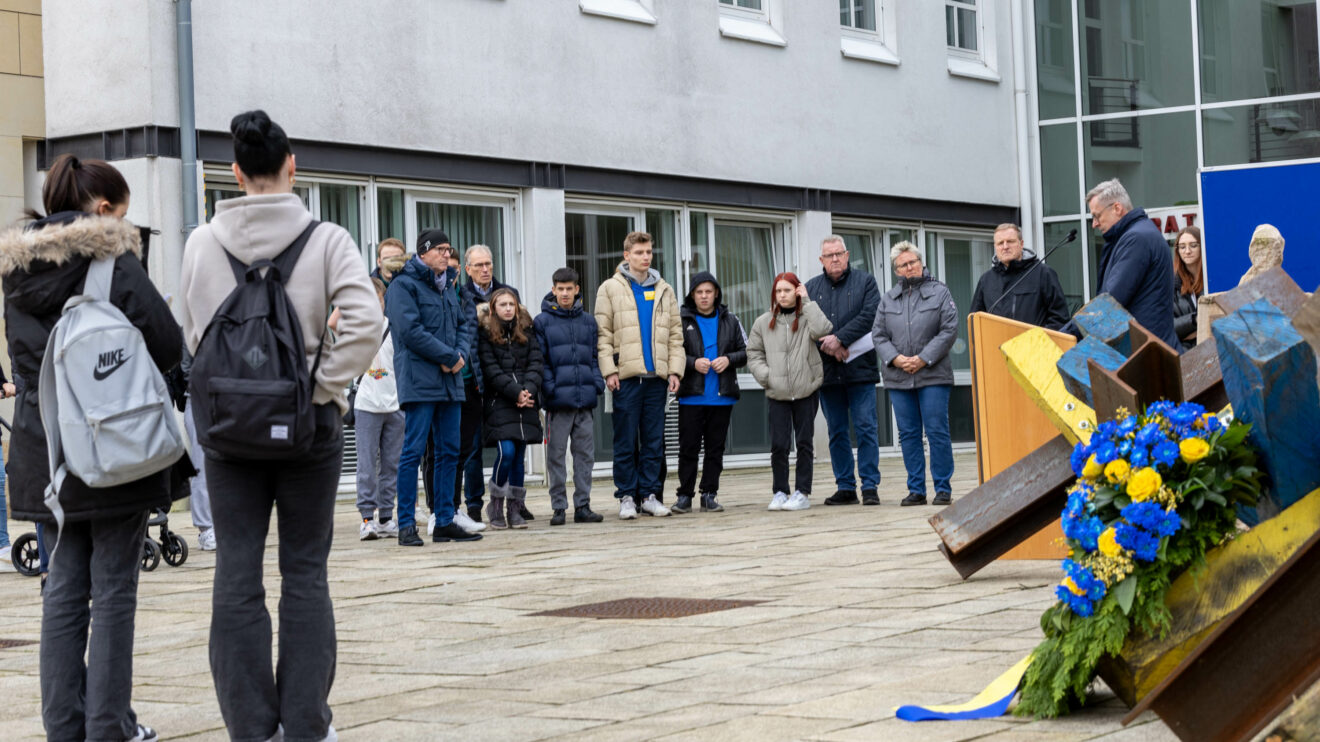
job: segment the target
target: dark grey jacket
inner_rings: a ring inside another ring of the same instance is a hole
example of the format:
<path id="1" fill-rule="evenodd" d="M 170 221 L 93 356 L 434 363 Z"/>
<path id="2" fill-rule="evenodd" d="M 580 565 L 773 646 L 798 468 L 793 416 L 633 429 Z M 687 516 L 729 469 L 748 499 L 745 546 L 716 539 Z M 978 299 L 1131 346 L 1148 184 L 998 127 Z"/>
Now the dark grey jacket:
<path id="1" fill-rule="evenodd" d="M 844 347 L 848 347 L 865 335 L 873 325 L 880 296 L 876 279 L 868 272 L 848 267 L 836 282 L 825 271 L 805 283 L 811 300 L 817 303 L 833 327 L 833 333 Z M 822 353 L 824 379 L 822 386 L 848 385 L 861 383 L 874 384 L 880 380 L 874 351 L 868 351 L 850 363 L 838 361 Z"/>
<path id="2" fill-rule="evenodd" d="M 913 389 L 927 386 L 953 383 L 953 372 L 949 352 L 956 338 L 958 325 L 958 312 L 947 285 L 926 275 L 916 281 L 904 281 L 883 295 L 872 328 L 885 386 L 892 389 Z M 898 355 L 919 356 L 928 364 L 913 375 L 891 365 Z"/>

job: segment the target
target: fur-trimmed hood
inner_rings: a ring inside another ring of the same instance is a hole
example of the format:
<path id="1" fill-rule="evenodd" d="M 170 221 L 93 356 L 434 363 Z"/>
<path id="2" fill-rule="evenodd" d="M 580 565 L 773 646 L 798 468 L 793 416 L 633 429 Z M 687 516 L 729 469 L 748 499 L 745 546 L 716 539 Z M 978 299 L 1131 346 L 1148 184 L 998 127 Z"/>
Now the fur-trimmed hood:
<path id="1" fill-rule="evenodd" d="M 120 218 L 105 216 L 93 216 L 80 212 L 61 212 L 37 221 L 8 229 L 0 234 L 0 276 L 7 276 L 18 271 L 33 273 L 43 272 L 42 262 L 52 267 L 60 266 L 77 256 L 95 259 L 118 256 L 130 252 L 140 256 L 140 233 L 136 226 Z"/>

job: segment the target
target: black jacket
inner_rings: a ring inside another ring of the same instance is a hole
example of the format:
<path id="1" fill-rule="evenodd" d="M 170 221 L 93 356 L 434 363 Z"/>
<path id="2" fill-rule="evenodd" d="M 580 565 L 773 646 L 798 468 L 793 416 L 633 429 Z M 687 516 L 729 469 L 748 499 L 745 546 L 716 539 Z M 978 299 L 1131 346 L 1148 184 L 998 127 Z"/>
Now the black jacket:
<path id="1" fill-rule="evenodd" d="M 544 409 L 553 411 L 591 409 L 596 408 L 598 395 L 605 391 L 605 383 L 599 370 L 597 345 L 598 329 L 594 316 L 584 311 L 580 295 L 572 307 L 566 310 L 559 307 L 552 292 L 543 299 L 540 314 L 533 320 L 538 346 L 543 349 L 542 399 L 537 400 Z"/>
<path id="2" fill-rule="evenodd" d="M 740 395 L 736 370 L 747 365 L 746 338 L 739 320 L 722 302 L 722 289 L 713 275 L 703 271 L 692 276 L 689 290 L 680 309 L 680 315 L 686 361 L 686 371 L 680 382 L 676 397 L 700 396 L 705 393 L 706 375 L 696 371 L 696 359 L 706 358 L 705 345 L 697 319 L 699 315 L 692 291 L 702 283 L 711 282 L 716 288 L 715 309 L 718 318 L 717 333 L 717 354 L 728 358 L 729 366 L 718 375 L 720 396 L 738 399 Z"/>
<path id="3" fill-rule="evenodd" d="M 1198 296 L 1182 293 L 1180 289 L 1175 291 L 1174 298 L 1174 329 L 1175 333 L 1188 349 L 1196 345 L 1196 338 L 1198 307 Z"/>
<path id="4" fill-rule="evenodd" d="M 9 501 L 13 518 L 53 523 L 53 516 L 44 504 L 43 494 L 50 481 L 46 441 L 38 406 L 38 377 L 49 334 L 61 315 L 64 301 L 81 291 L 91 259 L 115 256 L 110 299 L 142 333 L 153 362 L 164 373 L 179 364 L 183 345 L 182 333 L 165 301 L 152 284 L 138 256 L 140 240 L 138 229 L 126 221 L 108 217 L 92 217 L 79 212 L 64 212 L 33 223 L 27 229 L 13 228 L 0 235 L 0 272 L 3 276 L 5 328 L 15 376 L 23 381 L 16 403 L 7 471 Z M 70 474 L 59 496 L 69 522 L 130 514 L 170 505 L 173 480 L 193 472 L 186 456 L 172 468 L 130 483 L 108 488 L 91 488 Z"/>
<path id="5" fill-rule="evenodd" d="M 881 295 L 875 279 L 871 274 L 848 267 L 836 282 L 824 272 L 806 282 L 809 297 L 816 302 L 834 327 L 834 334 L 843 346 L 847 347 L 872 331 Z M 822 353 L 824 376 L 823 386 L 863 383 L 878 384 L 880 377 L 876 353 L 872 350 L 850 363 L 835 360 L 832 356 Z"/>
<path id="6" fill-rule="evenodd" d="M 1154 225 L 1143 209 L 1137 208 L 1127 213 L 1104 234 L 1105 245 L 1099 266 L 1097 295 L 1110 294 L 1141 326 L 1177 351 L 1182 347 L 1174 331 L 1173 316 L 1173 300 L 1176 283 L 1169 246 L 1163 235 Z"/>
<path id="7" fill-rule="evenodd" d="M 483 396 L 484 415 L 483 432 L 485 446 L 495 446 L 500 440 L 512 440 L 539 444 L 543 438 L 538 410 L 541 401 L 542 356 L 533 327 L 526 330 L 527 343 L 497 342 L 492 339 L 483 322 L 479 332 L 479 351 L 486 390 Z M 522 390 L 530 392 L 536 405 L 529 408 L 519 408 L 516 403 Z"/>
<path id="8" fill-rule="evenodd" d="M 1032 255 L 1005 264 L 995 260 L 991 268 L 982 275 L 975 289 L 970 312 L 986 311 L 995 315 L 1054 330 L 1063 327 L 1070 319 L 1067 302 L 1057 274 L 1051 267 Z M 1006 290 L 1012 288 L 1012 294 L 1004 296 Z"/>

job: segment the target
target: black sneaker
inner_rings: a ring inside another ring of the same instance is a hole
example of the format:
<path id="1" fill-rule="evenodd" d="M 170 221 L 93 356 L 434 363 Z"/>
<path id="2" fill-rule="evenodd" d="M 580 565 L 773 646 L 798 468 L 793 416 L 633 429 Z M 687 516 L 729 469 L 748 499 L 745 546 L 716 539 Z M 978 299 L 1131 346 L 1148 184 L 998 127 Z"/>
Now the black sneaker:
<path id="1" fill-rule="evenodd" d="M 824 504 L 828 506 L 850 505 L 859 503 L 855 491 L 849 490 L 839 490 L 832 495 L 824 500 Z"/>
<path id="2" fill-rule="evenodd" d="M 722 512 L 725 508 L 716 501 L 717 493 L 706 493 L 701 495 L 701 503 L 700 507 L 703 512 Z"/>
<path id="3" fill-rule="evenodd" d="M 693 497 L 680 495 L 676 499 L 675 503 L 670 509 L 672 512 L 682 514 L 691 513 Z"/>
<path id="4" fill-rule="evenodd" d="M 923 506 L 927 504 L 927 497 L 923 494 L 911 493 L 900 502 L 900 506 Z"/>
<path id="5" fill-rule="evenodd" d="M 530 521 L 534 520 L 534 516 L 528 509 L 525 504 L 520 503 L 519 508 L 519 513 L 522 518 L 526 521 Z"/>
<path id="6" fill-rule="evenodd" d="M 603 516 L 592 511 L 589 506 L 583 506 L 575 509 L 574 523 L 598 523 L 603 521 Z"/>
<path id="7" fill-rule="evenodd" d="M 867 506 L 878 506 L 880 502 L 877 491 L 874 489 L 863 489 L 862 505 Z"/>
<path id="8" fill-rule="evenodd" d="M 432 536 L 433 542 L 470 541 L 482 540 L 481 533 L 469 533 L 453 522 L 443 526 L 437 525 Z"/>
<path id="9" fill-rule="evenodd" d="M 555 509 L 549 524 L 552 526 L 557 526 L 564 525 L 566 521 L 565 509 Z"/>
<path id="10" fill-rule="evenodd" d="M 126 742 L 158 742 L 159 737 L 157 733 L 153 728 L 141 724 L 137 724 L 137 734 Z"/>
<path id="11" fill-rule="evenodd" d="M 467 508 L 468 516 L 476 523 L 483 523 L 483 508 L 481 504 Z"/>
<path id="12" fill-rule="evenodd" d="M 938 506 L 946 506 L 951 504 L 951 493 L 945 492 L 940 492 L 935 495 L 931 504 Z"/>
<path id="13" fill-rule="evenodd" d="M 397 539 L 400 546 L 422 546 L 424 542 L 419 536 L 416 526 L 409 526 L 411 527 L 400 528 Z"/>

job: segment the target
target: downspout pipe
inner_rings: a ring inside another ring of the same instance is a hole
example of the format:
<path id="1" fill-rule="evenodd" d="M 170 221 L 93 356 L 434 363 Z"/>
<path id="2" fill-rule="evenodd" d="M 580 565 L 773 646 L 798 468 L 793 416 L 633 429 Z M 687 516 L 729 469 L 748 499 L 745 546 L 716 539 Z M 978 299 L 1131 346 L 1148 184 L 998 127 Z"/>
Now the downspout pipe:
<path id="1" fill-rule="evenodd" d="M 182 232 L 185 242 L 198 225 L 197 158 L 194 89 L 192 22 L 191 15 L 191 0 L 176 0 L 177 12 L 176 20 L 180 150 L 182 166 Z"/>
<path id="2" fill-rule="evenodd" d="M 1014 96 L 1018 166 L 1018 195 L 1020 206 L 1021 226 L 1030 244 L 1041 244 L 1042 235 L 1037 233 L 1036 226 L 1037 222 L 1033 195 L 1031 159 L 1034 138 L 1033 119 L 1029 114 L 1029 101 L 1027 85 L 1027 43 L 1033 43 L 1034 37 L 1026 34 L 1026 15 L 1023 7 L 1025 0 L 1010 0 Z"/>

